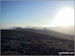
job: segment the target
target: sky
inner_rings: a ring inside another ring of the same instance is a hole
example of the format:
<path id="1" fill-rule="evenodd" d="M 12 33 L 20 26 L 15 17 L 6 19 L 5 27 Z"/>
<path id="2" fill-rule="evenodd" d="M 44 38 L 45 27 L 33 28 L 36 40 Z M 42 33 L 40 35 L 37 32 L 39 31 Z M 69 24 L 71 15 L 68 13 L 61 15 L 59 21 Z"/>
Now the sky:
<path id="1" fill-rule="evenodd" d="M 64 6 L 70 7 L 74 7 L 74 1 L 2 1 L 1 4 L 1 27 L 2 29 L 7 28 L 15 27 L 19 27 L 34 26 L 44 26 L 51 25 L 54 19 L 55 19 L 55 15 L 56 15 L 58 10 L 61 8 L 66 7 Z"/>

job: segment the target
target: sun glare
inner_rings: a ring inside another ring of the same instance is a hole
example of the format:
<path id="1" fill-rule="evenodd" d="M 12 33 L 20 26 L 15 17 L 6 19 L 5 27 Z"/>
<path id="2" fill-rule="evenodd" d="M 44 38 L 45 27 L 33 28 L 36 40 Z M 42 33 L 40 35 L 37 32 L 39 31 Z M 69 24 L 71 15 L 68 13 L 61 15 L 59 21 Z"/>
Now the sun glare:
<path id="1" fill-rule="evenodd" d="M 57 12 L 57 13 L 56 17 L 53 24 L 55 24 L 52 26 L 67 26 L 74 25 L 74 9 L 72 8 L 63 8 L 61 9 Z"/>

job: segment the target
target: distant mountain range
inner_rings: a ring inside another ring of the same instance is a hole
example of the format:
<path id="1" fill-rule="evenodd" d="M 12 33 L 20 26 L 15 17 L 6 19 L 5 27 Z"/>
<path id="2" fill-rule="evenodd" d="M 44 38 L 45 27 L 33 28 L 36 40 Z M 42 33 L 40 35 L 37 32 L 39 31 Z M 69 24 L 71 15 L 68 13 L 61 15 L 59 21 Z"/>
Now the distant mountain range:
<path id="1" fill-rule="evenodd" d="M 58 25 L 57 27 L 26 27 L 26 28 L 22 28 L 22 27 L 13 27 L 9 29 L 9 30 L 17 30 L 17 31 L 29 31 L 29 32 L 36 32 L 36 33 L 40 33 L 40 34 L 46 34 L 50 36 L 59 37 L 60 38 L 68 39 L 68 40 L 74 40 L 74 26 L 68 26 L 68 27 L 59 27 Z M 8 30 L 8 29 L 7 30 Z"/>
<path id="2" fill-rule="evenodd" d="M 34 28 L 36 27 L 26 28 L 16 27 L 18 28 L 14 28 L 10 30 L 24 31 L 34 32 L 42 34 L 45 34 L 51 36 L 57 37 L 70 40 L 74 40 L 74 35 L 69 34 L 65 34 L 68 33 L 65 31 L 69 31 L 69 32 L 74 29 L 71 28 L 73 27 L 69 27 L 68 29 L 68 27 L 64 28 L 60 27 L 56 27 L 44 28 L 36 28 L 38 27 Z M 70 31 L 69 30 L 70 28 Z M 65 32 L 65 33 L 64 34 L 64 32 Z"/>

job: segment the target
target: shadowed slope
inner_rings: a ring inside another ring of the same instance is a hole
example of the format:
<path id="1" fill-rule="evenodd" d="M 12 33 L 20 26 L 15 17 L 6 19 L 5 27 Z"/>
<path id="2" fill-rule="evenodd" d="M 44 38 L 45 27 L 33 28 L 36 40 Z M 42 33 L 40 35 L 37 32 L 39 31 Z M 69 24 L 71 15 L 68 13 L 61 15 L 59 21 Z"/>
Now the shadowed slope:
<path id="1" fill-rule="evenodd" d="M 74 42 L 70 40 L 63 39 L 51 36 L 44 34 L 37 33 L 33 32 L 29 31 L 31 32 L 27 31 L 21 31 L 7 30 L 1 30 L 2 37 L 1 38 L 1 44 L 2 42 L 1 47 L 2 47 L 1 50 L 1 54 L 6 55 L 6 54 L 9 55 L 9 54 L 12 55 L 17 54 L 17 55 L 21 54 L 28 55 L 55 55 L 62 51 L 74 51 L 74 45 L 73 47 L 74 43 Z"/>

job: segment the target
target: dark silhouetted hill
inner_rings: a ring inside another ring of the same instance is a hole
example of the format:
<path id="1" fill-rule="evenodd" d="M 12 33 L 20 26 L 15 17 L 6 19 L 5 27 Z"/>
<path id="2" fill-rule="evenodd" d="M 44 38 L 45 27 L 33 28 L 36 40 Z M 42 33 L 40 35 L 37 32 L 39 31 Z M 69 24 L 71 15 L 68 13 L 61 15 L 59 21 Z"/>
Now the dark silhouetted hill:
<path id="1" fill-rule="evenodd" d="M 39 29 L 39 30 L 28 28 L 30 29 L 26 28 L 28 29 L 22 29 L 16 30 L 18 29 L 10 30 L 1 30 L 1 54 L 4 55 L 57 55 L 60 53 L 58 52 L 67 51 L 74 51 L 74 41 L 62 38 L 60 38 L 56 36 L 56 37 L 53 35 L 54 36 L 50 35 L 49 34 L 51 34 L 51 32 L 48 34 L 48 32 L 47 34 L 48 30 L 44 30 L 44 31 Z"/>
<path id="2" fill-rule="evenodd" d="M 48 29 L 41 29 L 31 28 L 27 28 L 23 29 L 23 28 L 18 29 L 20 28 L 16 28 L 13 30 L 23 31 L 27 31 L 36 33 L 45 34 L 51 36 L 53 36 L 59 38 L 71 40 L 74 40 L 74 35 L 71 35 L 59 32 Z"/>

